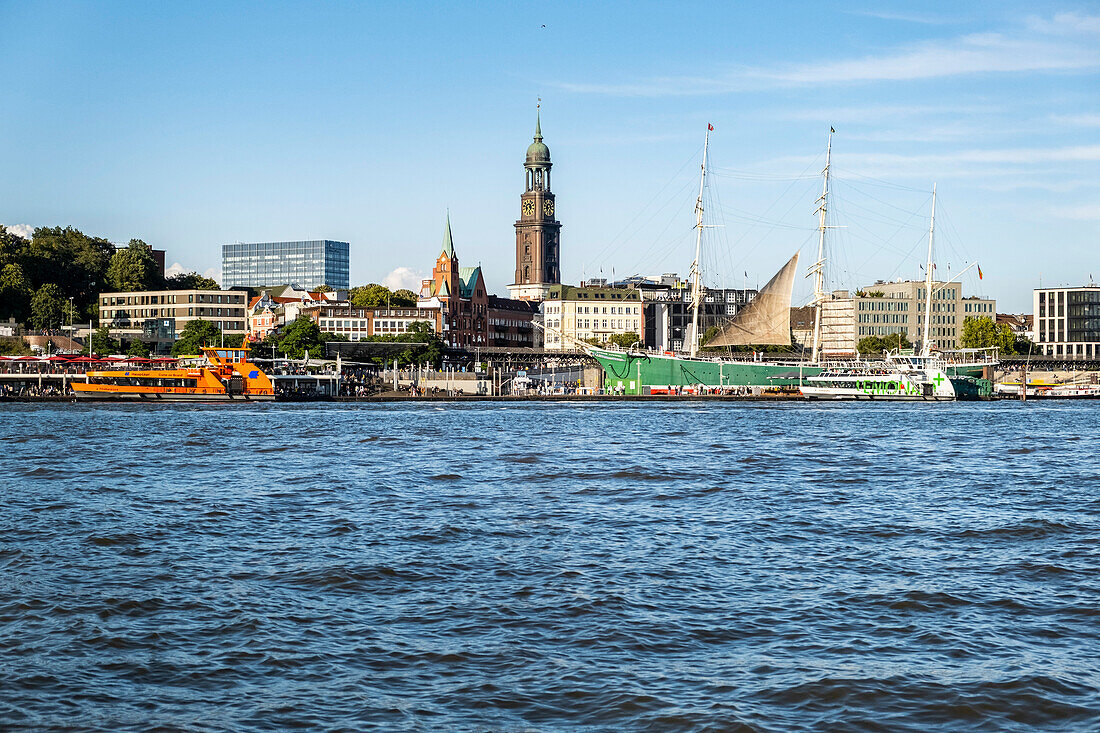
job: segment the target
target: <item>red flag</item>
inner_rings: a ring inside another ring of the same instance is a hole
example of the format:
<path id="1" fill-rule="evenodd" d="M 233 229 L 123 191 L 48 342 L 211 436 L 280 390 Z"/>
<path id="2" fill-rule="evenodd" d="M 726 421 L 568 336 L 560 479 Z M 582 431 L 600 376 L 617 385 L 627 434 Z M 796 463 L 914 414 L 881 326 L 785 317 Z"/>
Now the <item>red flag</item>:
<path id="1" fill-rule="evenodd" d="M 977 270 L 979 277 L 980 280 L 983 279 L 983 274 L 979 264 L 978 264 L 977 269 Z"/>
<path id="2" fill-rule="evenodd" d="M 713 125 L 709 123 L 708 124 L 708 131 L 713 131 L 714 129 Z"/>

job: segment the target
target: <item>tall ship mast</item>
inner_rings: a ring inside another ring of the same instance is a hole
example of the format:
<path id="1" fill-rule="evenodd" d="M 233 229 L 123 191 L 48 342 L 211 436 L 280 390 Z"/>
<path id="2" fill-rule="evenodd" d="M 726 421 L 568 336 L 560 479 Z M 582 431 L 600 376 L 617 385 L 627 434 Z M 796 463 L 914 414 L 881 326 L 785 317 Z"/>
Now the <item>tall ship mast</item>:
<path id="1" fill-rule="evenodd" d="M 819 213 L 819 243 L 817 260 L 808 272 L 814 275 L 814 313 L 815 317 L 813 334 L 812 361 L 815 365 L 820 363 L 821 347 L 821 325 L 823 304 L 826 299 L 824 275 L 825 255 L 825 242 L 827 205 L 829 189 L 829 175 L 831 160 L 831 141 L 834 130 L 831 126 L 828 138 L 825 166 L 822 172 L 823 180 L 822 193 L 818 200 L 819 206 L 815 213 Z"/>
<path id="2" fill-rule="evenodd" d="M 933 272 L 934 268 L 933 255 L 933 250 L 935 223 L 936 185 L 934 182 L 932 192 L 931 214 L 928 241 L 928 253 L 926 269 L 924 320 L 920 355 L 925 357 L 930 356 L 932 343 L 930 327 L 931 323 L 932 292 L 934 283 Z"/>
<path id="3" fill-rule="evenodd" d="M 608 348 L 577 344 L 599 362 L 605 371 L 605 384 L 607 388 L 629 394 L 701 393 L 741 388 L 798 387 L 804 377 L 821 373 L 820 366 L 793 359 L 764 361 L 754 358 L 700 354 L 700 324 L 705 301 L 705 287 L 702 280 L 702 233 L 709 225 L 704 222 L 703 194 L 705 189 L 711 125 L 705 135 L 699 190 L 695 205 L 696 248 L 691 270 L 692 286 L 692 323 L 689 341 L 683 354 L 645 350 Z M 706 347 L 790 346 L 790 304 L 798 257 L 797 251 L 754 297 L 718 329 L 718 333 L 707 343 Z"/>
<path id="4" fill-rule="evenodd" d="M 701 248 L 703 228 L 703 197 L 706 175 L 706 166 L 709 141 L 710 124 L 705 135 L 699 190 L 695 208 L 697 237 L 694 261 L 691 266 L 691 274 L 693 283 L 692 296 L 693 316 L 689 354 L 693 358 L 697 356 L 700 339 L 698 330 L 699 322 L 699 313 L 703 298 L 701 271 Z"/>

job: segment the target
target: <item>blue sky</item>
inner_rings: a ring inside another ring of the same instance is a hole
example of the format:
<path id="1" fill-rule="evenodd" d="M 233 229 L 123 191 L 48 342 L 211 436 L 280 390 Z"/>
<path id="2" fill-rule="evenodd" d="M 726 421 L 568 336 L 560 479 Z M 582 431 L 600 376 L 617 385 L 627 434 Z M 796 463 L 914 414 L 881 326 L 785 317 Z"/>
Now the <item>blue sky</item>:
<path id="1" fill-rule="evenodd" d="M 1100 278 L 1100 4 L 980 3 L 696 3 L 62 3 L 0 0 L 0 79 L 7 110 L 0 118 L 0 221 L 8 225 L 71 225 L 122 243 L 135 236 L 168 251 L 168 260 L 199 271 L 219 268 L 221 243 L 326 237 L 352 242 L 352 284 L 429 272 L 449 208 L 461 264 L 482 264 L 492 291 L 511 281 L 524 152 L 533 130 L 535 98 L 542 97 L 543 130 L 553 155 L 564 278 L 687 270 L 693 254 L 692 211 L 704 130 L 714 123 L 707 219 L 724 226 L 707 232 L 708 279 L 714 283 L 762 283 L 798 248 L 807 266 L 816 248 L 814 208 L 828 127 L 834 125 L 834 202 L 829 243 L 830 286 L 850 289 L 885 277 L 920 277 L 932 182 L 938 183 L 937 266 L 956 272 L 978 259 L 986 278 L 963 275 L 966 290 L 998 298 L 1002 311 L 1030 311 L 1031 287 Z M 809 282 L 803 281 L 795 299 L 808 298 Z"/>

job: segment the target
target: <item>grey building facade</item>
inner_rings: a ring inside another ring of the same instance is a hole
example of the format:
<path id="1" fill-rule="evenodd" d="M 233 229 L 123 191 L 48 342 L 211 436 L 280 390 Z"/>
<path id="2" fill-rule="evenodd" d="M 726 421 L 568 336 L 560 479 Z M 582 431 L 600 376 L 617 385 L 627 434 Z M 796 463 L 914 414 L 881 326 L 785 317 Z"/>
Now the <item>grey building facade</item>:
<path id="1" fill-rule="evenodd" d="M 295 283 L 305 288 L 313 289 L 323 285 L 336 289 L 349 288 L 349 243 L 330 240 L 298 241 L 255 243 L 237 243 L 223 245 L 222 282 L 224 288 L 250 287 L 255 288 Z"/>

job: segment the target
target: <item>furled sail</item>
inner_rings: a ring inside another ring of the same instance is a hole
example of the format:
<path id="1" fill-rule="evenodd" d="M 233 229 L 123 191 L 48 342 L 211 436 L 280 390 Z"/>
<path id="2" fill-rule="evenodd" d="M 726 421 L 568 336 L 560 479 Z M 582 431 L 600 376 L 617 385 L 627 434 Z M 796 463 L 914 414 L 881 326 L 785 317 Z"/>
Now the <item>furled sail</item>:
<path id="1" fill-rule="evenodd" d="M 794 279 L 797 269 L 798 253 L 795 254 L 746 306 L 724 325 L 716 336 L 704 345 L 709 346 L 790 345 L 790 317 L 789 312 Z"/>

